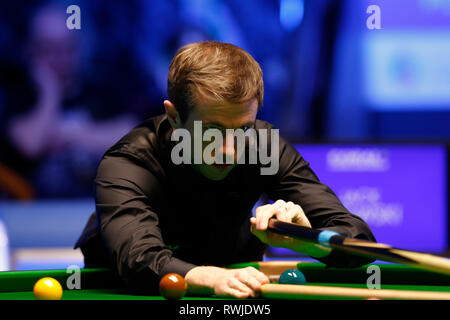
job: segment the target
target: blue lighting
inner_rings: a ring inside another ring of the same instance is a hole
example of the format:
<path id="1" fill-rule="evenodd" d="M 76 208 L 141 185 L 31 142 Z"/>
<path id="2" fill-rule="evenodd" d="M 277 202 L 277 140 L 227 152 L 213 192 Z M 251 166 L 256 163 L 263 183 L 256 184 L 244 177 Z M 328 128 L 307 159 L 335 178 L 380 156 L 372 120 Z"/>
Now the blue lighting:
<path id="1" fill-rule="evenodd" d="M 298 27 L 301 23 L 303 19 L 304 11 L 304 0 L 280 0 L 280 23 L 285 29 L 290 31 Z"/>

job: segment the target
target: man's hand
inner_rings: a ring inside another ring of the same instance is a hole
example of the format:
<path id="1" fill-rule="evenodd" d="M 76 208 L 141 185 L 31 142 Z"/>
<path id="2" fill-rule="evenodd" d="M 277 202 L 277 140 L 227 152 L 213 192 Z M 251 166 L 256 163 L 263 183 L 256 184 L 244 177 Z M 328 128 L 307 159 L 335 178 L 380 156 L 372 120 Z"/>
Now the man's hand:
<path id="1" fill-rule="evenodd" d="M 296 223 L 302 226 L 311 228 L 311 225 L 304 212 L 300 205 L 294 203 L 290 201 L 286 202 L 282 200 L 279 200 L 274 203 L 261 206 L 255 209 L 255 217 L 251 217 L 251 222 L 257 230 L 262 231 L 266 230 L 268 226 L 268 222 L 270 218 L 275 217 L 280 221 Z"/>
<path id="2" fill-rule="evenodd" d="M 251 232 L 263 242 L 273 247 L 281 247 L 289 249 L 296 252 L 300 252 L 315 258 L 319 258 L 324 257 L 330 254 L 331 249 L 323 246 L 317 243 L 306 240 L 302 240 L 275 232 L 267 229 L 269 219 L 275 216 L 279 220 L 294 223 L 306 227 L 311 228 L 311 224 L 305 215 L 301 207 L 290 202 L 285 202 L 282 200 L 278 200 L 272 205 L 266 205 L 258 207 L 255 213 L 256 217 L 251 217 Z"/>
<path id="3" fill-rule="evenodd" d="M 232 297 L 239 298 L 258 297 L 260 289 L 263 284 L 269 283 L 269 280 L 267 276 L 253 267 L 242 268 L 238 269 L 227 269 L 209 266 L 202 266 L 191 269 L 186 275 L 185 279 L 188 285 L 188 294 L 196 294 L 201 295 L 210 294 L 214 294 L 221 297 Z"/>

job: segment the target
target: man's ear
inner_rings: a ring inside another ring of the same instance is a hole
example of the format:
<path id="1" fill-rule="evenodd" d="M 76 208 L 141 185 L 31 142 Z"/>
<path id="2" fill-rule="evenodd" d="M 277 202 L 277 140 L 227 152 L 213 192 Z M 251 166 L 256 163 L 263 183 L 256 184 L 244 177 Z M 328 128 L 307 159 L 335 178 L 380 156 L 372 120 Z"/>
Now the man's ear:
<path id="1" fill-rule="evenodd" d="M 174 129 L 179 128 L 181 125 L 181 120 L 179 116 L 179 114 L 174 105 L 171 101 L 167 100 L 164 100 L 164 105 L 167 115 L 169 122 Z"/>

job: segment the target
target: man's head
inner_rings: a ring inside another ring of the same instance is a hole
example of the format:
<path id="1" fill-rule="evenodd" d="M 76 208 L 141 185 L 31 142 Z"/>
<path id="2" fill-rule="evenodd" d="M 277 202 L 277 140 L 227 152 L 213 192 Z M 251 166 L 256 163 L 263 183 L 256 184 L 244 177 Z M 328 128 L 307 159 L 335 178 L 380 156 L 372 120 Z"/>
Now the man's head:
<path id="1" fill-rule="evenodd" d="M 186 45 L 178 51 L 170 64 L 168 78 L 168 98 L 175 106 L 182 123 L 186 122 L 189 112 L 200 102 L 213 103 L 211 102 L 242 104 L 256 97 L 258 106 L 262 106 L 264 93 L 262 73 L 260 66 L 246 51 L 234 45 L 215 41 L 204 41 Z"/>
<path id="2" fill-rule="evenodd" d="M 81 57 L 79 33 L 68 30 L 66 23 L 67 16 L 65 7 L 54 4 L 48 4 L 41 7 L 35 12 L 30 22 L 27 38 L 27 43 L 25 48 L 28 60 L 33 68 L 45 67 L 50 68 L 55 75 L 62 86 L 66 85 L 76 78 Z"/>
<path id="3" fill-rule="evenodd" d="M 192 139 L 202 139 L 193 135 L 194 121 L 202 121 L 203 126 L 224 129 L 236 129 L 250 126 L 254 124 L 258 108 L 262 105 L 264 94 L 262 72 L 258 63 L 244 50 L 234 45 L 212 41 L 207 41 L 189 44 L 183 47 L 178 51 L 170 64 L 168 78 L 168 95 L 169 99 L 164 102 L 169 121 L 174 128 L 184 128 L 191 132 Z M 221 180 L 230 172 L 233 166 L 222 168 L 212 165 L 201 164 L 203 165 L 193 165 L 195 169 L 207 178 L 214 180 Z M 223 155 L 230 154 L 233 150 L 224 144 Z"/>

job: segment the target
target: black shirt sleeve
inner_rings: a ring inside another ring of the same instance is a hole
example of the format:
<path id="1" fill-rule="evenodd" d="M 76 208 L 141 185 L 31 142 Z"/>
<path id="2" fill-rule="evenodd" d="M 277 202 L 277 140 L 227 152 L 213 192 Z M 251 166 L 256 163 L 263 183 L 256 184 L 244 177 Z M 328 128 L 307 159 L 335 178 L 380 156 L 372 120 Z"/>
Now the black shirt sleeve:
<path id="1" fill-rule="evenodd" d="M 102 238 L 110 254 L 114 266 L 120 278 L 126 282 L 132 279 L 139 281 L 140 275 L 149 273 L 155 278 L 159 278 L 168 273 L 174 272 L 184 276 L 194 265 L 173 257 L 173 252 L 165 245 L 159 225 L 159 218 L 157 213 L 158 201 L 161 201 L 161 188 L 157 179 L 151 172 L 134 160 L 121 156 L 105 156 L 99 167 L 95 182 L 96 188 L 96 211 L 98 216 Z"/>
<path id="2" fill-rule="evenodd" d="M 272 181 L 269 185 L 269 189 L 266 194 L 274 201 L 281 199 L 285 201 L 290 201 L 301 206 L 313 228 L 320 230 L 326 229 L 337 232 L 344 236 L 372 241 L 376 240 L 367 224 L 359 217 L 349 212 L 331 189 L 320 181 L 309 165 L 292 145 L 280 137 L 280 160 L 278 173 L 272 177 Z M 372 262 L 373 260 L 356 257 L 340 252 L 334 251 L 328 256 L 319 260 L 325 263 L 329 266 L 344 267 L 349 267 L 358 266 Z"/>

